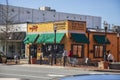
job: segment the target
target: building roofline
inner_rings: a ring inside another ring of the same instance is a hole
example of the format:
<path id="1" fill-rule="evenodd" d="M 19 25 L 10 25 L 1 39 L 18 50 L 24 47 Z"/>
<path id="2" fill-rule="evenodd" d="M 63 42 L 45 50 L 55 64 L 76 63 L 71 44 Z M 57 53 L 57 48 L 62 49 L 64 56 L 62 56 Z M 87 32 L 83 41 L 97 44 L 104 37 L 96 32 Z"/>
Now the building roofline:
<path id="1" fill-rule="evenodd" d="M 52 13 L 61 13 L 73 15 L 76 15 L 81 16 L 79 15 L 83 16 L 86 16 L 97 17 L 101 18 L 101 16 L 96 16 L 90 15 L 84 14 L 86 15 L 80 14 L 76 13 L 78 14 L 73 13 L 63 12 L 59 12 L 56 11 Z M 23 8 L 28 9 L 41 11 L 46 12 L 53 12 L 51 11 L 46 11 L 37 9 L 24 7 L 16 6 L 10 5 L 8 5 L 12 7 Z M 7 6 L 4 4 L 0 4 L 0 5 Z"/>

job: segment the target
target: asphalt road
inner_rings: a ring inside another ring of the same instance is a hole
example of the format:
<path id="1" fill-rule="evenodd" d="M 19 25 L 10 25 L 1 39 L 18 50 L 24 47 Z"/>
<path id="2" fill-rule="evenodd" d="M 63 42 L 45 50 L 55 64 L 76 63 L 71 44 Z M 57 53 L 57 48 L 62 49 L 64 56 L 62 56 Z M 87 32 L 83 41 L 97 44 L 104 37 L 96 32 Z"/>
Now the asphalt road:
<path id="1" fill-rule="evenodd" d="M 0 80 L 53 80 L 57 78 L 61 78 L 62 77 L 74 75 L 85 74 L 104 74 L 104 72 L 99 72 L 89 71 L 78 68 L 63 67 L 55 66 L 38 65 L 10 65 L 0 64 Z"/>

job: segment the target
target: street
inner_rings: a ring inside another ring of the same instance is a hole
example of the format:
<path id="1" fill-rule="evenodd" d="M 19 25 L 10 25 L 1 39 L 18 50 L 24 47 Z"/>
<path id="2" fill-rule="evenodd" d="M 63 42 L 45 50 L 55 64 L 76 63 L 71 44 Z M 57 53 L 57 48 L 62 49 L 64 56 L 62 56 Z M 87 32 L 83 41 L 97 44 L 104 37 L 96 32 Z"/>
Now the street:
<path id="1" fill-rule="evenodd" d="M 9 78 L 9 80 L 11 79 L 12 80 L 51 80 L 62 77 L 74 75 L 85 74 L 105 74 L 102 72 L 97 72 L 84 70 L 80 68 L 76 68 L 72 67 L 73 68 L 67 67 L 56 66 L 40 65 L 30 65 L 26 64 L 22 65 L 10 65 L 0 64 L 0 78 Z M 6 79 L 1 79 L 4 80 L 8 80 Z"/>

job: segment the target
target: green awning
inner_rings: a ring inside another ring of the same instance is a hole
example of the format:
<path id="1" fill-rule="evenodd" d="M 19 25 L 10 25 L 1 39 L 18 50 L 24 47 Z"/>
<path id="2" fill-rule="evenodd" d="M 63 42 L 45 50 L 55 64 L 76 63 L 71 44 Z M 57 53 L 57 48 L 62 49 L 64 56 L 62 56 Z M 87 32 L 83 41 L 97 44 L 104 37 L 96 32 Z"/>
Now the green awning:
<path id="1" fill-rule="evenodd" d="M 24 43 L 24 44 L 33 43 L 34 43 L 38 35 L 39 34 L 27 34 L 24 40 L 23 39 Z"/>
<path id="2" fill-rule="evenodd" d="M 105 35 L 93 35 L 95 41 L 99 44 L 110 44 L 110 42 L 106 37 L 105 39 Z"/>
<path id="3" fill-rule="evenodd" d="M 37 40 L 36 43 L 54 43 L 55 34 L 53 33 L 48 33 L 46 34 L 41 34 Z M 66 33 L 56 33 L 56 43 L 60 43 L 63 38 L 65 34 Z"/>
<path id="4" fill-rule="evenodd" d="M 78 43 L 89 43 L 89 41 L 85 34 L 75 33 L 71 33 L 71 36 L 74 41 Z"/>

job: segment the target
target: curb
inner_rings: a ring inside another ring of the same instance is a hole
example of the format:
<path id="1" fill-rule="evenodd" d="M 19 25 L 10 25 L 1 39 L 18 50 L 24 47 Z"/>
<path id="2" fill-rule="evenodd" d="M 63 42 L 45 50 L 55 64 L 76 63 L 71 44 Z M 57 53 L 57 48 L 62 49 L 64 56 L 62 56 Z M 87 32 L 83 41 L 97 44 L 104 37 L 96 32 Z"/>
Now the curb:
<path id="1" fill-rule="evenodd" d="M 111 69 L 109 70 L 94 70 L 92 71 L 104 72 L 111 72 L 116 73 L 120 73 L 120 70 L 115 70 Z"/>

